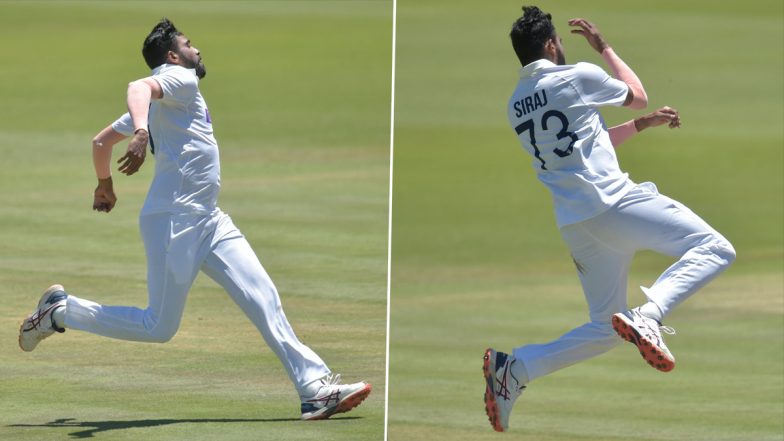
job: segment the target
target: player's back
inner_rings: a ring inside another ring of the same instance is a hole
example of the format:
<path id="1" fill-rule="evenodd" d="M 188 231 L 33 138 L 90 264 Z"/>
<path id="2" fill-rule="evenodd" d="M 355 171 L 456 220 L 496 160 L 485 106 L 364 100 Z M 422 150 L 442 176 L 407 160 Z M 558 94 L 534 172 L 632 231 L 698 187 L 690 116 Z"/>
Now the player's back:
<path id="1" fill-rule="evenodd" d="M 533 165 L 538 177 L 552 192 L 559 226 L 575 223 L 599 214 L 614 204 L 630 187 L 628 176 L 621 172 L 603 120 L 596 107 L 603 105 L 622 105 L 628 89 L 625 84 L 611 78 L 597 66 L 586 63 L 558 66 L 546 60 L 539 60 L 521 68 L 521 78 L 508 104 L 508 118 L 523 147 L 533 158 Z"/>

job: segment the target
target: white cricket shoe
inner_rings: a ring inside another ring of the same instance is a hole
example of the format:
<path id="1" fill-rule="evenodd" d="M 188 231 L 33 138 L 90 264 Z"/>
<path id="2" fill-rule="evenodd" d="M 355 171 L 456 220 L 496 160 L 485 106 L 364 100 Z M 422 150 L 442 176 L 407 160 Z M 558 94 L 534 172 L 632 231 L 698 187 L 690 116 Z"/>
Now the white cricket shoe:
<path id="1" fill-rule="evenodd" d="M 337 413 L 347 412 L 356 407 L 369 396 L 372 388 L 370 384 L 363 382 L 348 384 L 340 384 L 340 374 L 333 375 L 331 374 L 321 379 L 321 385 L 313 396 L 309 397 L 301 397 L 301 420 L 314 420 L 325 419 Z"/>
<path id="2" fill-rule="evenodd" d="M 645 361 L 657 370 L 664 372 L 668 372 L 675 368 L 675 361 L 674 357 L 665 344 L 660 331 L 674 336 L 676 332 L 673 328 L 662 326 L 657 320 L 649 318 L 641 314 L 638 307 L 622 313 L 617 313 L 612 316 L 612 327 L 620 337 L 636 345 Z"/>
<path id="3" fill-rule="evenodd" d="M 483 371 L 486 382 L 486 388 L 484 397 L 485 409 L 491 424 L 496 431 L 503 432 L 507 430 L 510 412 L 516 400 L 522 393 L 526 386 L 520 384 L 516 377 L 511 373 L 511 366 L 517 360 L 511 355 L 488 348 L 485 352 L 483 360 Z"/>
<path id="4" fill-rule="evenodd" d="M 56 332 L 65 332 L 65 329 L 56 327 L 52 319 L 52 313 L 58 308 L 65 306 L 67 295 L 62 285 L 56 284 L 49 287 L 42 296 L 38 304 L 37 310 L 28 316 L 22 323 L 19 330 L 19 345 L 22 350 L 28 352 L 34 350 L 40 341 L 48 337 Z"/>

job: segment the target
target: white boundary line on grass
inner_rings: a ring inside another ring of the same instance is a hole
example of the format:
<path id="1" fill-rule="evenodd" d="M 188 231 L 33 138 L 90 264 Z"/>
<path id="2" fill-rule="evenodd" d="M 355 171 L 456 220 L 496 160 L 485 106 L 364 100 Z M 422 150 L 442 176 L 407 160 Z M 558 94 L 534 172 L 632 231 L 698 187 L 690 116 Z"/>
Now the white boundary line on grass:
<path id="1" fill-rule="evenodd" d="M 394 152 L 395 81 L 396 45 L 396 0 L 392 1 L 392 56 L 390 104 L 390 153 L 389 166 L 388 228 L 387 283 L 387 303 L 386 326 L 386 346 L 385 379 L 384 416 L 384 441 L 387 441 L 388 437 L 389 392 L 390 386 L 389 380 L 390 322 L 391 294 L 391 274 L 392 238 L 392 204 L 393 186 Z"/>

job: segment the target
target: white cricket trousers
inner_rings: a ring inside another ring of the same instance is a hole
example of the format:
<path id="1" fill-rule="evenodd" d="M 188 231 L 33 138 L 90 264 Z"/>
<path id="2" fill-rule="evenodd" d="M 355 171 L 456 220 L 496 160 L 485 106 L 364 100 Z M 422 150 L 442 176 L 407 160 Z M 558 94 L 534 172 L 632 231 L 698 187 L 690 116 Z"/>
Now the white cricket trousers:
<path id="1" fill-rule="evenodd" d="M 147 256 L 148 305 L 146 309 L 123 306 L 104 306 L 69 294 L 64 315 L 66 327 L 118 339 L 145 342 L 166 342 L 174 336 L 179 326 L 188 293 L 200 269 L 223 287 L 256 327 L 283 364 L 291 380 L 300 392 L 308 384 L 330 373 L 329 369 L 319 356 L 298 340 L 285 315 L 276 288 L 245 238 L 235 226 L 229 216 L 218 210 L 211 215 L 166 213 L 140 216 L 140 228 Z M 236 327 L 236 322 L 230 322 L 225 326 Z"/>
<path id="2" fill-rule="evenodd" d="M 576 264 L 590 314 L 590 322 L 574 329 L 550 343 L 527 345 L 514 349 L 514 357 L 522 361 L 531 380 L 608 351 L 622 341 L 612 329 L 611 318 L 613 314 L 627 310 L 627 278 L 634 253 L 639 250 L 648 249 L 680 259 L 662 274 L 650 288 L 642 288 L 649 300 L 657 305 L 664 316 L 729 266 L 735 260 L 735 250 L 727 240 L 684 205 L 659 193 L 653 183 L 643 183 L 636 186 L 613 207 L 599 216 L 561 228 L 561 234 L 570 249 Z"/>

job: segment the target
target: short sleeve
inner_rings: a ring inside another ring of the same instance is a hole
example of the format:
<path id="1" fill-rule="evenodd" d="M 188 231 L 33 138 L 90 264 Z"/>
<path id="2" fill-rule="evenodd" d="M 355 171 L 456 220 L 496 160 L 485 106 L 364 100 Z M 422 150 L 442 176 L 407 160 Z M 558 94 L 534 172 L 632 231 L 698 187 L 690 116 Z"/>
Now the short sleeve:
<path id="1" fill-rule="evenodd" d="M 183 68 L 172 68 L 151 77 L 156 80 L 161 87 L 163 94 L 162 101 L 170 101 L 189 102 L 193 100 L 198 91 L 198 81 L 195 75 L 187 69 Z"/>
<path id="2" fill-rule="evenodd" d="M 572 82 L 583 102 L 587 105 L 597 106 L 610 105 L 619 106 L 623 104 L 627 96 L 629 89 L 627 84 L 610 76 L 602 69 L 598 66 L 590 63 L 578 63 L 576 66 L 576 71 Z"/>
<path id="3" fill-rule="evenodd" d="M 132 136 L 134 130 L 132 118 L 128 112 L 124 114 L 114 122 L 113 122 L 111 126 L 113 130 L 123 135 L 128 136 Z"/>

